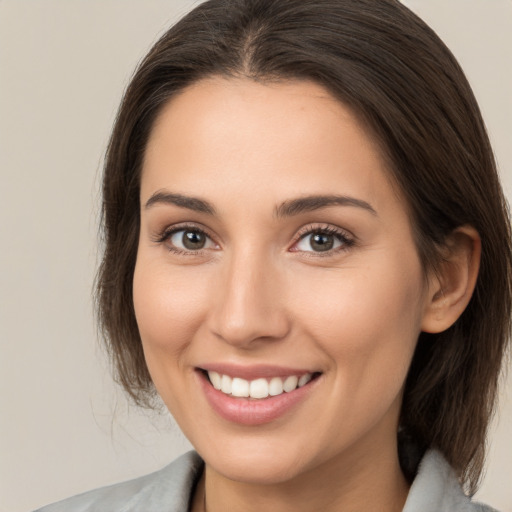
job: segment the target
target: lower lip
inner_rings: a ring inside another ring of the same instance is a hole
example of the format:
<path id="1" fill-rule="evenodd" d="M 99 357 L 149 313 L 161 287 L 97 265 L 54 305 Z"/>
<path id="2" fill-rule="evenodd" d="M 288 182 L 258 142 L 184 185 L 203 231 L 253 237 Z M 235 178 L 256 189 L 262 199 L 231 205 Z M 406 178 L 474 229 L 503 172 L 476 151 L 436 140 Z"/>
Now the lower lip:
<path id="1" fill-rule="evenodd" d="M 318 377 L 311 381 L 307 384 L 288 393 L 285 392 L 277 396 L 253 400 L 245 398 L 238 398 L 227 395 L 213 387 L 206 376 L 202 372 L 198 372 L 199 379 L 207 400 L 214 411 L 226 420 L 237 424 L 254 426 L 269 423 L 281 417 L 299 404 L 305 399 L 320 378 Z"/>

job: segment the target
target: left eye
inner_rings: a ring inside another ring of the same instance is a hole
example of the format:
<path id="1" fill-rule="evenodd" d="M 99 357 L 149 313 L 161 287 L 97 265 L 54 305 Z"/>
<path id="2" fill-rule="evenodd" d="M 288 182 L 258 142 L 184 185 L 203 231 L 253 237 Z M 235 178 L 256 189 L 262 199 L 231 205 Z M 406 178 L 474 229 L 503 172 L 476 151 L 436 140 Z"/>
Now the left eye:
<path id="1" fill-rule="evenodd" d="M 317 232 L 310 233 L 302 237 L 296 245 L 296 250 L 308 252 L 326 252 L 341 247 L 343 245 L 343 238 L 341 235 L 319 231 Z"/>
<path id="2" fill-rule="evenodd" d="M 179 249 L 189 251 L 195 251 L 207 248 L 211 248 L 215 247 L 214 242 L 202 231 L 191 229 L 182 229 L 171 234 L 169 241 L 173 246 Z"/>

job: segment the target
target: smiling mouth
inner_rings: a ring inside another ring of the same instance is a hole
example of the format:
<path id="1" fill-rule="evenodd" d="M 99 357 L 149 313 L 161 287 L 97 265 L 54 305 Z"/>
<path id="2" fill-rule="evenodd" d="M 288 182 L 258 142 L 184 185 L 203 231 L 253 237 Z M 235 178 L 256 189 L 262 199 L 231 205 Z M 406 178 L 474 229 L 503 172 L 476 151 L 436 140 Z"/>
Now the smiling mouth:
<path id="1" fill-rule="evenodd" d="M 217 390 L 230 397 L 254 399 L 255 400 L 260 400 L 281 395 L 285 393 L 289 393 L 308 384 L 319 376 L 321 372 L 306 373 L 298 375 L 292 375 L 285 377 L 258 378 L 253 380 L 248 380 L 238 377 L 233 377 L 213 371 L 202 370 L 210 384 Z"/>

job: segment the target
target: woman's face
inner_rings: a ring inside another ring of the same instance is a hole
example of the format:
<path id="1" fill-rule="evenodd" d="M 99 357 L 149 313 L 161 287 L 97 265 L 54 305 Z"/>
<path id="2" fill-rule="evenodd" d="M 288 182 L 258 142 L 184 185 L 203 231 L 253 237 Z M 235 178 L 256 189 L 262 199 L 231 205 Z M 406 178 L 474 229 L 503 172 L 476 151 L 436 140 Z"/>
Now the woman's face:
<path id="1" fill-rule="evenodd" d="M 421 327 L 428 296 L 405 205 L 390 181 L 379 149 L 353 114 L 318 85 L 308 82 L 263 84 L 244 79 L 211 79 L 186 89 L 166 106 L 154 127 L 147 147 L 141 181 L 141 231 L 133 286 L 135 311 L 148 367 L 157 390 L 180 426 L 210 468 L 227 477 L 248 482 L 282 482 L 327 464 L 371 460 L 383 452 L 396 454 L 395 440 L 403 385 Z"/>

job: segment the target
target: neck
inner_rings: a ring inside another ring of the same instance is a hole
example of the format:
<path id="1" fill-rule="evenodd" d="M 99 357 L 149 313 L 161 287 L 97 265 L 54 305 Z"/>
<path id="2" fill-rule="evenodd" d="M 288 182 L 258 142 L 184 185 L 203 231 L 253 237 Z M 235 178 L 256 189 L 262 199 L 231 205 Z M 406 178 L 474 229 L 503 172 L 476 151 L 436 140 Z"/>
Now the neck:
<path id="1" fill-rule="evenodd" d="M 265 510 L 267 512 L 311 512 L 321 510 L 327 512 L 358 512 L 369 510 L 378 510 L 384 512 L 400 512 L 403 508 L 408 492 L 408 485 L 399 465 L 396 445 L 391 447 L 387 449 L 377 446 L 374 451 L 370 451 L 371 457 L 363 457 L 360 453 L 344 454 L 312 469 L 288 481 L 270 484 L 259 484 L 234 481 L 226 478 L 207 465 L 202 478 L 198 485 L 192 510 L 196 512 L 218 512 L 228 510 L 242 510 L 249 512 Z"/>

